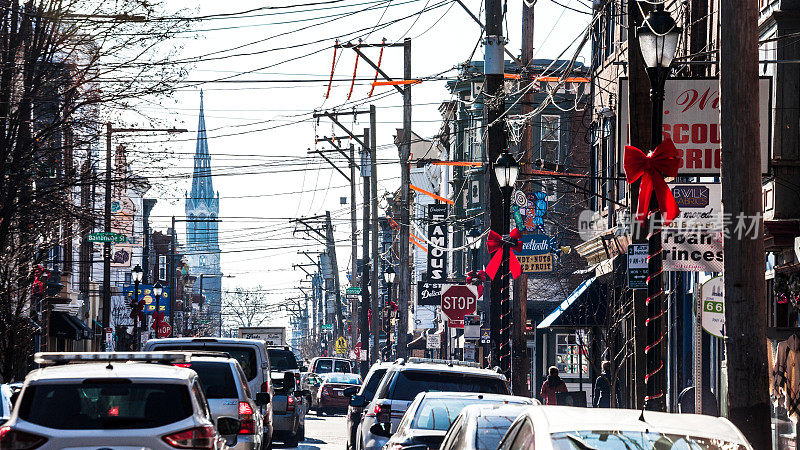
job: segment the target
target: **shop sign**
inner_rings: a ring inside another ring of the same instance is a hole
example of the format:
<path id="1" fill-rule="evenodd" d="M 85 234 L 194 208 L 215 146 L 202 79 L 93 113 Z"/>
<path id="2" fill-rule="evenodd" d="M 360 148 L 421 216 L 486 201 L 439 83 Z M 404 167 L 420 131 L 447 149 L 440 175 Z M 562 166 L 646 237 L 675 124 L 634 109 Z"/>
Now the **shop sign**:
<path id="1" fill-rule="evenodd" d="M 156 298 L 152 291 L 154 285 L 146 284 L 139 284 L 139 300 L 144 302 L 143 314 L 152 315 L 156 309 Z M 170 298 L 169 294 L 170 290 L 168 287 L 164 287 L 162 293 L 162 297 L 158 303 L 159 311 L 163 313 L 167 316 L 171 315 L 170 304 Z M 123 294 L 128 305 L 133 301 L 135 285 L 130 285 L 123 285 Z"/>
<path id="2" fill-rule="evenodd" d="M 677 218 L 662 231 L 663 262 L 663 271 L 723 272 L 722 220 L 721 187 L 719 183 L 671 183 L 669 186 L 681 210 Z"/>
<path id="3" fill-rule="evenodd" d="M 724 337 L 725 314 L 724 299 L 724 282 L 723 277 L 719 276 L 712 279 L 703 284 L 700 291 L 702 308 L 702 329 L 712 335 L 720 338 Z"/>
<path id="4" fill-rule="evenodd" d="M 427 254 L 427 280 L 432 282 L 443 281 L 447 279 L 447 254 L 443 249 L 448 247 L 448 231 L 447 222 L 448 206 L 445 204 L 432 204 L 428 206 L 428 239 L 433 245 L 428 246 L 429 250 Z"/>
<path id="5" fill-rule="evenodd" d="M 544 234 L 522 234 L 522 249 L 514 254 L 521 256 L 540 255 L 550 253 L 552 248 L 554 245 L 554 239 Z"/>
<path id="6" fill-rule="evenodd" d="M 436 328 L 437 306 L 421 305 L 416 305 L 414 312 L 414 330 L 424 330 Z"/>
<path id="7" fill-rule="evenodd" d="M 469 342 L 465 342 L 464 344 L 463 353 L 463 357 L 464 361 L 474 361 L 475 359 L 476 348 L 474 343 Z"/>
<path id="8" fill-rule="evenodd" d="M 628 287 L 631 289 L 638 289 L 647 288 L 648 265 L 647 258 L 649 251 L 649 247 L 647 243 L 642 244 L 629 244 L 627 251 L 627 263 Z"/>
<path id="9" fill-rule="evenodd" d="M 436 306 L 441 305 L 441 293 L 443 285 L 442 283 L 417 282 L 417 305 Z"/>
<path id="10" fill-rule="evenodd" d="M 680 154 L 681 164 L 679 175 L 720 175 L 721 150 L 719 105 L 720 97 L 718 79 L 671 79 L 667 80 L 665 87 L 662 134 L 664 138 L 671 137 Z M 769 146 L 769 133 L 771 129 L 770 104 L 771 92 L 771 77 L 759 78 L 758 90 L 759 94 L 758 112 L 759 118 L 760 164 L 762 173 L 766 173 L 768 168 Z M 624 78 L 620 80 L 619 92 L 618 168 L 620 174 L 624 173 L 622 165 L 623 161 L 624 147 L 629 144 L 630 119 L 628 110 L 629 96 L 628 79 Z"/>
<path id="11" fill-rule="evenodd" d="M 518 255 L 517 258 L 520 263 L 523 273 L 538 273 L 553 272 L 553 257 L 552 253 L 546 253 L 548 254 L 532 255 L 528 256 Z"/>
<path id="12" fill-rule="evenodd" d="M 524 232 L 533 232 L 542 230 L 544 218 L 547 210 L 546 192 L 541 191 L 526 193 L 520 190 L 516 190 L 512 196 L 512 210 L 515 226 L 520 230 Z"/>

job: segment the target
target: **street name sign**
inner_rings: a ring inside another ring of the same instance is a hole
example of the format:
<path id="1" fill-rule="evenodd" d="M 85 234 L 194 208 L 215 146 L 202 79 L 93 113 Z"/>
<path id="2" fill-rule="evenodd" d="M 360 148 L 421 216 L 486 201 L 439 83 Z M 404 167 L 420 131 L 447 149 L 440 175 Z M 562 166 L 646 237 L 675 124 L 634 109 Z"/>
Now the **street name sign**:
<path id="1" fill-rule="evenodd" d="M 127 239 L 126 235 L 118 233 L 108 232 L 96 232 L 94 233 L 90 233 L 86 239 L 90 242 L 97 242 L 104 243 L 108 242 L 113 243 L 125 243 Z"/>

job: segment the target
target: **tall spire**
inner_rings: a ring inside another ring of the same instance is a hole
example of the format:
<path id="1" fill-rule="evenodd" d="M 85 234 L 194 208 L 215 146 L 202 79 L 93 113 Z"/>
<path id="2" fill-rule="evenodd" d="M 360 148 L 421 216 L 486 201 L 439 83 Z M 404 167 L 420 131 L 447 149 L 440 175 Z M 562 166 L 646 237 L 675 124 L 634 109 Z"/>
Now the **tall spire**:
<path id="1" fill-rule="evenodd" d="M 208 147 L 204 115 L 203 96 L 203 92 L 201 89 L 200 94 L 200 105 L 196 147 L 194 159 L 194 167 L 192 183 L 191 198 L 196 200 L 205 199 L 212 199 L 215 197 L 211 175 L 211 160 Z"/>

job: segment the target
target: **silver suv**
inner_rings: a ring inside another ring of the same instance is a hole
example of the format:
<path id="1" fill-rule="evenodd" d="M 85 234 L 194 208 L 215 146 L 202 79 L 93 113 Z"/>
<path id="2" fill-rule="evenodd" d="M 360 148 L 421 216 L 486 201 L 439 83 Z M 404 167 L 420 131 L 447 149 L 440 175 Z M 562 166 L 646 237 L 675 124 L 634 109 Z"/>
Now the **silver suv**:
<path id="1" fill-rule="evenodd" d="M 223 416 L 236 417 L 240 420 L 240 426 L 237 433 L 227 436 L 229 447 L 236 450 L 261 450 L 263 441 L 263 420 L 256 401 L 251 394 L 246 378 L 237 360 L 223 353 L 202 353 L 192 352 L 191 361 L 174 365 L 194 370 L 198 375 L 209 405 L 213 421 Z M 262 397 L 261 401 L 267 400 Z"/>
<path id="2" fill-rule="evenodd" d="M 505 376 L 491 370 L 478 368 L 476 364 L 455 361 L 418 358 L 411 358 L 406 362 L 400 359 L 388 368 L 371 402 L 364 405 L 350 404 L 355 407 L 364 406 L 364 413 L 357 434 L 357 450 L 380 450 L 388 440 L 387 436 L 395 432 L 400 421 L 417 394 L 427 391 L 458 392 L 497 394 L 509 394 Z M 381 427 L 384 431 L 374 430 L 373 426 Z"/>

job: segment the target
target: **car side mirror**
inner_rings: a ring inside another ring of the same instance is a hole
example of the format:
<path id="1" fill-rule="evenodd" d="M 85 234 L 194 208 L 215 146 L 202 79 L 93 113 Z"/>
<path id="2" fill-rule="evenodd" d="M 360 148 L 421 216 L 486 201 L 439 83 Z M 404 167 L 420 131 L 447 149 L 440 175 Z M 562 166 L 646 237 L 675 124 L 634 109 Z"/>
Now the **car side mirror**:
<path id="1" fill-rule="evenodd" d="M 237 434 L 241 428 L 241 423 L 239 419 L 231 417 L 223 416 L 217 419 L 217 429 L 220 435 L 233 435 Z"/>
<path id="2" fill-rule="evenodd" d="M 367 405 L 367 401 L 366 397 L 359 395 L 353 395 L 350 400 L 349 405 L 353 407 L 359 408 L 363 408 Z"/>
<path id="3" fill-rule="evenodd" d="M 344 395 L 348 397 L 352 397 L 357 394 L 359 387 L 357 386 L 351 386 L 353 387 L 348 387 L 343 390 L 343 395 Z"/>
<path id="4" fill-rule="evenodd" d="M 257 393 L 256 394 L 255 401 L 257 405 L 262 406 L 270 403 L 271 399 L 270 394 L 267 392 L 259 392 Z"/>
<path id="5" fill-rule="evenodd" d="M 386 423 L 376 423 L 371 426 L 370 431 L 373 435 L 384 437 L 391 437 L 392 433 L 391 434 L 390 424 Z"/>

